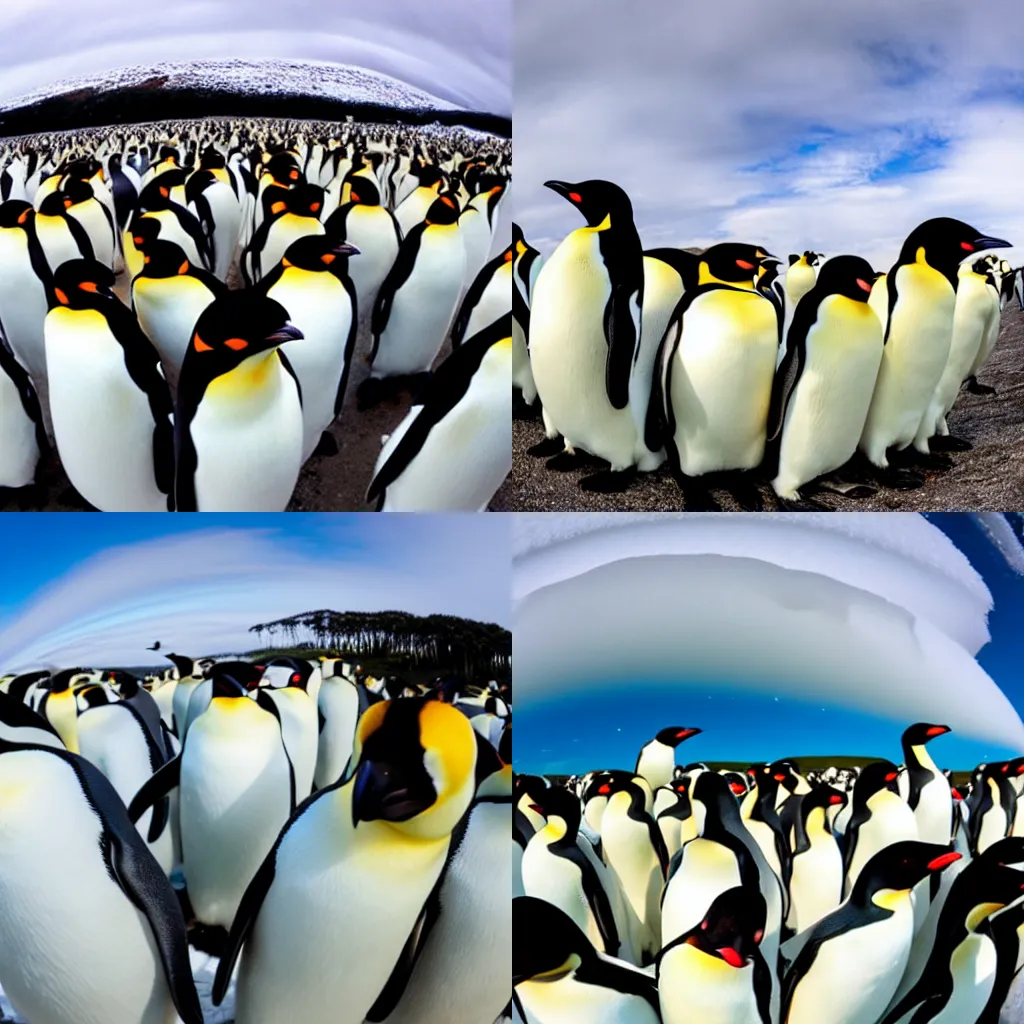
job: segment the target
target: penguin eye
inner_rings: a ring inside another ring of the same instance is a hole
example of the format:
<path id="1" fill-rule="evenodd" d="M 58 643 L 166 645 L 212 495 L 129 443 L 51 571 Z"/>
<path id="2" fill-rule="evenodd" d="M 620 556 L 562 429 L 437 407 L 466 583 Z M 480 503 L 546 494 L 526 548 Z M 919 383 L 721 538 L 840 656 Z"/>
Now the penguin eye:
<path id="1" fill-rule="evenodd" d="M 856 279 L 856 284 L 864 291 L 869 293 L 872 289 L 869 283 L 862 279 Z"/>
<path id="2" fill-rule="evenodd" d="M 69 198 L 64 198 L 64 207 L 69 208 L 73 205 L 73 201 Z"/>
<path id="3" fill-rule="evenodd" d="M 142 236 L 133 236 L 133 241 L 137 247 L 143 244 L 145 240 Z"/>
<path id="4" fill-rule="evenodd" d="M 189 264 L 187 260 L 179 267 L 178 272 L 179 275 L 183 275 L 188 274 Z"/>
<path id="5" fill-rule="evenodd" d="M 962 241 L 960 245 L 962 249 L 968 252 L 974 251 L 975 247 L 972 243 L 966 241 Z"/>
<path id="6" fill-rule="evenodd" d="M 212 346 L 205 343 L 198 334 L 195 334 L 193 343 L 195 350 L 199 352 L 207 352 L 213 350 Z"/>
<path id="7" fill-rule="evenodd" d="M 21 225 L 25 224 L 28 218 L 29 210 L 27 209 L 22 212 L 22 213 L 17 220 L 17 224 Z"/>
<path id="8" fill-rule="evenodd" d="M 760 944 L 763 938 L 763 934 L 764 934 L 762 929 L 757 929 L 754 933 L 753 938 L 755 944 Z"/>
<path id="9" fill-rule="evenodd" d="M 568 199 L 574 203 L 578 203 L 582 202 L 582 197 L 579 193 L 573 192 L 568 193 Z"/>
<path id="10" fill-rule="evenodd" d="M 293 169 L 289 174 L 289 178 L 292 180 L 297 180 L 299 176 L 299 172 Z"/>
<path id="11" fill-rule="evenodd" d="M 335 261 L 336 257 L 333 253 L 326 253 L 321 257 L 322 261 L 326 264 L 330 264 Z"/>
<path id="12" fill-rule="evenodd" d="M 248 347 L 249 342 L 243 338 L 228 338 L 224 343 L 229 348 L 236 351 L 240 351 Z"/>
<path id="13" fill-rule="evenodd" d="M 310 204 L 310 210 L 315 213 L 319 211 L 321 204 L 317 202 Z"/>
<path id="14" fill-rule="evenodd" d="M 149 256 L 145 256 L 144 259 L 144 263 L 147 264 L 151 263 L 151 257 Z"/>
<path id="15" fill-rule="evenodd" d="M 738 267 L 745 270 L 752 270 L 756 267 L 754 264 L 745 260 L 737 259 L 735 262 Z"/>
<path id="16" fill-rule="evenodd" d="M 80 290 L 91 293 L 98 293 L 99 290 L 97 284 L 93 282 L 86 281 L 79 284 Z"/>
<path id="17" fill-rule="evenodd" d="M 360 200 L 358 194 L 354 192 L 350 192 L 350 197 L 351 201 L 358 203 Z"/>
<path id="18" fill-rule="evenodd" d="M 514 255 L 510 249 L 504 255 L 504 262 L 510 262 L 514 259 Z"/>
<path id="19" fill-rule="evenodd" d="M 279 201 L 272 204 L 271 208 L 271 212 L 275 214 L 279 213 L 283 211 L 287 208 L 287 204 L 282 201 Z"/>
<path id="20" fill-rule="evenodd" d="M 452 200 L 448 197 L 442 195 L 441 200 L 445 205 L 454 208 L 454 204 Z"/>
<path id="21" fill-rule="evenodd" d="M 166 198 L 169 197 L 169 190 L 165 187 L 160 187 L 159 191 L 162 196 Z"/>
<path id="22" fill-rule="evenodd" d="M 69 305 L 69 300 L 66 294 L 60 288 L 55 288 L 55 295 L 59 302 L 63 305 Z"/>

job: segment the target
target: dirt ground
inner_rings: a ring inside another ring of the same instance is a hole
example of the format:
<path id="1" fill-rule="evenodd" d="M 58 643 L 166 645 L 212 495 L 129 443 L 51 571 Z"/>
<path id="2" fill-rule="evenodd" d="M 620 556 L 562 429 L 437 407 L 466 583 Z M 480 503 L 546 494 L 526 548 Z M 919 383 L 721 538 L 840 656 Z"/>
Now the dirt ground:
<path id="1" fill-rule="evenodd" d="M 854 499 L 827 492 L 815 493 L 813 499 L 833 510 L 984 511 L 1019 511 L 1024 509 L 1024 315 L 1013 301 L 1003 312 L 1000 336 L 989 361 L 979 375 L 979 382 L 996 388 L 996 395 L 975 395 L 963 390 L 947 421 L 952 434 L 972 442 L 973 450 L 949 455 L 955 465 L 948 471 L 928 474 L 923 488 L 903 492 L 884 488 L 868 498 Z M 623 494 L 585 493 L 576 482 L 595 468 L 568 472 L 547 471 L 544 460 L 526 454 L 529 448 L 544 438 L 541 420 L 518 420 L 513 423 L 513 473 L 497 496 L 508 509 L 518 511 L 619 511 L 683 510 L 682 495 L 666 466 L 651 474 L 641 474 Z M 723 490 L 714 493 L 725 511 L 739 508 Z M 761 489 L 766 510 L 778 507 L 767 483 Z"/>

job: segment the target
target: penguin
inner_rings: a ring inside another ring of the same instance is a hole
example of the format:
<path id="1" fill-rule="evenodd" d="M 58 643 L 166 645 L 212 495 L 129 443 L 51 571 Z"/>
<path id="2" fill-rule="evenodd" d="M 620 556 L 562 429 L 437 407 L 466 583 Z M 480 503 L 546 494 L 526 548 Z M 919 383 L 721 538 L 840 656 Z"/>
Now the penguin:
<path id="1" fill-rule="evenodd" d="M 89 234 L 76 218 L 69 214 L 68 209 L 74 202 L 61 191 L 49 194 L 38 207 L 35 217 L 36 234 L 51 274 L 55 273 L 64 262 L 82 259 L 93 260 L 93 250 Z"/>
<path id="2" fill-rule="evenodd" d="M 115 789 L 92 763 L 67 751 L 0 740 L 0 787 L 5 793 L 3 850 L 0 854 L 0 984 L 17 1013 L 27 1020 L 97 1024 L 160 1024 L 178 1017 L 186 1024 L 202 1024 L 203 1014 L 191 972 L 185 922 L 172 886 L 132 825 Z M 39 982 L 40 964 L 59 963 L 61 968 L 47 972 L 45 985 Z"/>
<path id="3" fill-rule="evenodd" d="M 658 958 L 657 977 L 662 1019 L 666 1024 L 771 1024 L 772 970 L 759 948 L 764 932 L 767 914 L 766 902 L 760 892 L 736 887 L 717 896 L 699 923 L 664 947 Z"/>
<path id="4" fill-rule="evenodd" d="M 615 1022 L 619 1024 L 660 1024 L 657 982 L 650 974 L 624 962 L 598 953 L 580 929 L 561 910 L 542 900 L 522 895 L 512 900 L 513 932 L 515 936 L 512 959 L 513 1001 L 523 1020 L 538 1024 L 590 1024 L 594 1022 Z"/>
<path id="5" fill-rule="evenodd" d="M 816 281 L 798 302 L 787 336 L 785 355 L 776 372 L 768 416 L 766 470 L 772 477 L 772 487 L 782 501 L 800 502 L 799 488 L 820 476 L 840 468 L 855 454 L 865 423 L 883 353 L 883 327 L 868 304 L 875 273 L 866 261 L 856 256 L 836 256 L 825 263 Z"/>
<path id="6" fill-rule="evenodd" d="M 336 672 L 324 678 L 317 697 L 319 727 L 317 757 L 314 775 L 315 789 L 322 789 L 338 781 L 347 768 L 353 747 L 356 725 L 371 703 L 368 692 L 365 687 L 345 675 Z"/>
<path id="7" fill-rule="evenodd" d="M 200 314 L 216 299 L 228 293 L 226 286 L 211 273 L 191 263 L 180 246 L 173 242 L 156 239 L 146 245 L 143 268 L 131 284 L 132 303 L 140 325 L 159 353 L 165 376 L 171 388 L 176 388 L 183 360 Z"/>
<path id="8" fill-rule="evenodd" d="M 214 170 L 204 168 L 190 175 L 185 187 L 185 194 L 188 207 L 193 211 L 203 228 L 210 252 L 212 274 L 221 281 L 226 282 L 232 267 L 241 227 L 242 211 L 231 181 L 218 177 Z"/>
<path id="9" fill-rule="evenodd" d="M 182 203 L 172 200 L 171 188 L 166 184 L 155 181 L 144 189 L 139 198 L 139 215 L 132 220 L 155 220 L 159 225 L 159 236 L 164 240 L 179 244 L 192 264 L 210 270 L 211 262 L 208 239 L 197 217 L 183 205 L 186 196 L 181 195 Z M 133 269 L 126 246 L 126 261 L 129 271 Z M 185 181 L 182 176 L 179 187 L 183 187 Z"/>
<path id="10" fill-rule="evenodd" d="M 113 294 L 114 274 L 108 267 L 91 260 L 72 260 L 59 267 L 54 278 L 53 300 L 44 327 L 51 411 L 57 449 L 68 478 L 84 499 L 101 511 L 167 511 L 173 480 L 171 403 L 168 385 L 160 370 L 158 354 L 129 309 Z"/>
<path id="11" fill-rule="evenodd" d="M 486 743 L 479 743 L 476 769 L 477 789 L 466 817 L 453 837 L 451 857 L 437 893 L 438 916 L 394 1010 L 383 1017 L 383 1007 L 377 1007 L 376 1019 L 389 1024 L 440 1024 L 476 1018 L 489 1021 L 497 1018 L 509 1000 L 508 980 L 503 971 L 512 959 L 512 911 L 508 895 L 512 880 L 507 852 L 512 794 L 511 745 L 506 749 L 507 763 Z"/>
<path id="12" fill-rule="evenodd" d="M 544 185 L 570 201 L 586 219 L 587 225 L 570 233 L 544 264 L 537 277 L 530 305 L 530 364 L 546 419 L 564 437 L 565 451 L 548 464 L 552 468 L 575 464 L 575 448 L 610 462 L 610 469 L 583 478 L 579 485 L 585 490 L 622 491 L 638 469 L 655 469 L 659 459 L 636 464 L 639 437 L 629 405 L 631 369 L 639 340 L 644 290 L 643 253 L 629 198 L 619 186 L 601 179 L 578 183 L 548 181 Z"/>
<path id="13" fill-rule="evenodd" d="M 643 777 L 653 790 L 666 786 L 672 781 L 675 764 L 675 749 L 683 742 L 702 732 L 700 728 L 674 727 L 660 729 L 655 737 L 641 748 L 637 760 L 634 773 Z"/>
<path id="14" fill-rule="evenodd" d="M 463 240 L 466 252 L 465 275 L 466 287 L 470 286 L 486 263 L 495 223 L 495 215 L 505 189 L 503 184 L 496 183 L 489 188 L 475 195 L 468 201 L 459 216 L 459 232 Z"/>
<path id="15" fill-rule="evenodd" d="M 936 218 L 924 222 L 910 233 L 886 279 L 888 310 L 881 367 L 859 447 L 876 469 L 885 473 L 890 467 L 887 450 L 894 447 L 901 451 L 914 442 L 914 460 L 921 465 L 929 464 L 921 459 L 930 455 L 927 440 L 915 440 L 922 418 L 940 380 L 950 352 L 958 265 L 966 256 L 989 249 L 1010 246 L 1010 242 L 985 236 L 964 222 L 947 218 Z M 915 483 L 915 473 L 894 478 L 902 485 Z"/>
<path id="16" fill-rule="evenodd" d="M 332 241 L 327 235 L 309 235 L 292 242 L 278 266 L 255 289 L 288 310 L 290 320 L 304 337 L 288 347 L 289 359 L 302 393 L 303 432 L 302 461 L 308 460 L 321 442 L 321 438 L 341 411 L 356 340 L 357 320 L 355 290 L 348 272 L 349 258 L 361 255 L 353 245 Z M 337 449 L 332 437 L 326 450 Z"/>
<path id="17" fill-rule="evenodd" d="M 512 273 L 514 250 L 512 245 L 484 265 L 469 289 L 459 309 L 451 330 L 452 348 L 458 347 L 465 339 L 478 333 L 506 314 L 511 312 L 512 294 Z"/>
<path id="18" fill-rule="evenodd" d="M 909 840 L 894 842 L 873 856 L 858 876 L 848 899 L 800 936 L 800 947 L 783 978 L 781 1024 L 819 1024 L 823 1005 L 836 1021 L 877 1021 L 895 992 L 912 947 L 914 918 L 912 890 L 920 882 L 959 859 L 961 855 L 942 846 Z"/>
<path id="19" fill-rule="evenodd" d="M 172 695 L 172 730 L 179 740 L 183 741 L 187 732 L 186 723 L 190 698 L 193 691 L 203 680 L 202 670 L 191 657 L 170 652 L 163 656 L 173 663 L 177 672 L 177 681 Z"/>
<path id="20" fill-rule="evenodd" d="M 522 401 L 526 407 L 532 407 L 536 401 L 537 393 L 531 367 L 528 347 L 529 341 L 530 304 L 533 286 L 541 265 L 540 253 L 527 243 L 520 226 L 513 222 L 513 244 L 515 251 L 513 265 L 514 285 L 512 297 L 514 321 L 513 326 L 513 388 L 521 393 Z"/>
<path id="21" fill-rule="evenodd" d="M 987 362 L 999 337 L 1001 322 L 1001 308 L 999 313 L 988 321 L 977 353 L 971 366 L 967 382 L 968 391 L 974 394 L 983 395 L 995 394 L 995 388 L 977 382 L 977 375 Z M 999 292 L 995 270 L 995 257 L 991 255 L 985 258 L 991 274 L 991 283 L 986 279 L 986 287 L 994 305 L 998 306 Z"/>
<path id="22" fill-rule="evenodd" d="M 151 805 L 177 786 L 180 790 L 179 814 L 182 851 L 189 898 L 197 921 L 209 929 L 229 929 L 249 883 L 256 874 L 295 804 L 294 775 L 283 741 L 280 722 L 271 709 L 248 698 L 248 684 L 259 680 L 260 670 L 241 662 L 222 662 L 212 666 L 213 694 L 209 708 L 192 723 L 179 756 L 166 764 L 141 787 L 129 805 L 129 814 L 136 823 Z"/>
<path id="23" fill-rule="evenodd" d="M 437 200 L 444 183 L 443 176 L 439 168 L 433 165 L 427 165 L 418 172 L 418 184 L 407 196 L 403 197 L 395 209 L 395 218 L 403 237 L 408 236 L 410 232 L 428 216 L 428 212 Z"/>
<path id="24" fill-rule="evenodd" d="M 36 472 L 41 454 L 49 449 L 38 397 L 26 368 L 22 366 L 8 346 L 4 337 L 0 336 L 0 495 L 8 491 L 20 492 L 23 504 L 38 498 L 35 486 Z"/>
<path id="25" fill-rule="evenodd" d="M 753 289 L 753 280 L 760 258 L 756 246 L 724 242 L 705 251 L 700 259 L 698 286 L 686 292 L 672 316 L 661 346 L 655 380 L 656 395 L 665 415 L 664 440 L 670 468 L 684 492 L 687 509 L 717 509 L 705 486 L 695 479 L 710 473 L 731 473 L 742 490 L 741 505 L 754 509 L 761 508 L 760 498 L 739 474 L 759 466 L 763 455 L 778 348 L 777 320 L 774 305 Z"/>
<path id="26" fill-rule="evenodd" d="M 62 191 L 66 215 L 78 222 L 89 238 L 92 256 L 99 262 L 113 270 L 117 253 L 116 230 L 113 217 L 109 209 L 100 201 L 92 185 L 85 181 L 71 179 L 64 186 Z"/>
<path id="27" fill-rule="evenodd" d="M 110 178 L 117 228 L 121 233 L 125 230 L 137 205 L 139 195 L 141 191 L 141 180 L 134 168 L 129 164 L 125 164 L 119 154 L 112 154 L 107 160 L 107 170 Z"/>
<path id="28" fill-rule="evenodd" d="M 65 744 L 56 730 L 47 719 L 7 692 L 0 691 L 0 743 L 26 744 L 66 750 Z"/>
<path id="29" fill-rule="evenodd" d="M 367 503 L 377 501 L 377 511 L 484 511 L 511 469 L 511 315 L 507 315 L 464 343 L 442 363 L 413 403 L 406 417 L 384 443 L 367 492 Z"/>
<path id="30" fill-rule="evenodd" d="M 460 295 L 465 263 L 465 251 L 459 234 L 457 209 L 449 196 L 441 196 L 431 205 L 426 217 L 405 234 L 395 263 L 380 287 L 371 320 L 373 346 L 370 358 L 370 379 L 424 374 L 430 370 L 447 336 Z"/>
<path id="31" fill-rule="evenodd" d="M 268 663 L 268 667 L 281 666 L 289 672 L 285 686 L 262 689 L 259 696 L 268 698 L 275 706 L 284 742 L 294 773 L 297 800 L 302 800 L 312 792 L 319 733 L 319 718 L 316 700 L 307 692 L 313 669 L 309 662 L 290 657 L 278 657 Z"/>
<path id="32" fill-rule="evenodd" d="M 1024 900 L 1019 899 L 1004 910 L 996 913 L 988 920 L 988 932 L 996 946 L 997 960 L 995 977 L 988 1003 L 978 1018 L 976 1024 L 999 1024 L 1002 1009 L 1006 1002 L 1015 979 L 1024 965 Z"/>
<path id="33" fill-rule="evenodd" d="M 175 498 L 177 511 L 283 511 L 291 498 L 301 466 L 303 432 L 302 401 L 298 380 L 279 345 L 302 339 L 302 333 L 288 321 L 286 309 L 272 299 L 251 291 L 227 293 L 206 308 L 197 322 L 182 366 L 175 413 Z"/>
<path id="34" fill-rule="evenodd" d="M 801 255 L 791 254 L 788 260 L 789 264 L 784 283 L 786 297 L 789 305 L 794 309 L 803 296 L 814 287 L 816 280 L 816 273 L 814 269 L 819 263 L 820 254 L 808 250 Z"/>
<path id="35" fill-rule="evenodd" d="M 455 830 L 471 805 L 475 790 L 476 738 L 469 721 L 452 706 L 427 698 L 408 698 L 374 704 L 359 721 L 352 773 L 305 801 L 288 821 L 245 895 L 216 974 L 212 1001 L 220 1005 L 240 953 L 235 1012 L 236 1024 L 264 1024 L 294 1015 L 306 1024 L 356 1024 L 380 1016 L 375 1006 L 389 1004 L 395 990 L 403 989 L 437 914 L 432 895 L 449 859 Z M 359 972 L 323 970 L 321 964 L 353 963 L 358 958 Z"/>
<path id="36" fill-rule="evenodd" d="M 249 284 L 259 281 L 276 266 L 291 244 L 300 238 L 310 235 L 323 235 L 325 229 L 320 217 L 324 201 L 323 190 L 317 186 L 304 185 L 291 189 L 283 189 L 272 185 L 263 195 L 268 208 L 267 213 L 254 234 L 242 258 L 243 275 Z"/>
<path id="37" fill-rule="evenodd" d="M 696 825 L 689 797 L 689 779 L 679 778 L 655 792 L 652 813 L 659 827 L 670 861 L 684 844 L 697 836 Z"/>
<path id="38" fill-rule="evenodd" d="M 968 802 L 967 838 L 971 852 L 976 856 L 989 848 L 993 843 L 1008 836 L 1016 815 L 1016 798 L 1009 781 L 1010 762 L 999 762 L 994 764 L 980 765 L 972 779 L 972 787 Z M 1024 770 L 1024 763 L 1014 771 Z"/>
<path id="39" fill-rule="evenodd" d="M 827 813 L 830 809 L 843 808 L 847 803 L 847 797 L 834 787 L 822 785 L 814 788 L 797 803 L 792 814 L 783 813 L 783 824 L 791 826 L 786 831 L 792 835 L 788 877 L 784 880 L 788 888 L 789 910 L 786 919 L 787 930 L 792 934 L 804 931 L 839 905 L 843 897 L 843 860 L 840 848 L 828 823 Z"/>
<path id="40" fill-rule="evenodd" d="M 922 841 L 943 844 L 951 842 L 952 824 L 952 799 L 949 782 L 936 765 L 926 747 L 932 740 L 951 731 L 949 726 L 918 722 L 905 730 L 901 740 L 908 784 L 906 799 L 908 805 L 914 813 L 919 837 Z"/>

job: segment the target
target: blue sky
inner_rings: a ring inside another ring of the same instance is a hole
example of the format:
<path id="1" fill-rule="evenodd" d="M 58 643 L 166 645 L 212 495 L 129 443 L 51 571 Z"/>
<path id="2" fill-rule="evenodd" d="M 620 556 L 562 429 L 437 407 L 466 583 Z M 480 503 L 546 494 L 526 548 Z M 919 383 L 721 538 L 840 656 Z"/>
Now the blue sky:
<path id="1" fill-rule="evenodd" d="M 516 754 L 517 771 L 581 771 L 599 767 L 632 767 L 638 748 L 665 726 L 697 726 L 706 730 L 680 749 L 680 760 L 769 760 L 777 757 L 834 754 L 887 757 L 900 761 L 899 736 L 908 722 L 851 710 L 827 700 L 799 700 L 766 690 L 727 689 L 690 680 L 676 691 L 631 677 L 618 688 L 592 691 L 584 701 L 578 695 L 521 702 L 518 707 Z M 977 658 L 1019 711 L 1024 714 L 1024 685 L 1019 668 L 1024 662 L 1024 632 L 1018 628 L 1024 608 L 1024 577 L 1014 570 L 973 519 L 957 513 L 927 515 L 960 548 L 984 579 L 995 601 L 988 620 L 992 638 Z M 963 769 L 980 762 L 1021 752 L 951 734 L 934 742 L 935 757 L 945 766 Z"/>
<path id="2" fill-rule="evenodd" d="M 0 562 L 5 566 L 5 583 L 0 600 L 0 673 L 38 664 L 137 664 L 153 640 L 187 653 L 232 651 L 251 646 L 248 625 L 325 606 L 345 610 L 403 609 L 417 614 L 448 613 L 507 624 L 509 584 L 507 525 L 502 516 L 379 516 L 334 514 L 155 516 L 136 514 L 68 516 L 54 514 L 5 516 L 0 542 Z"/>
<path id="3" fill-rule="evenodd" d="M 516 214 L 529 239 L 546 253 L 580 220 L 567 202 L 540 187 L 545 179 L 609 178 L 629 191 L 644 246 L 705 245 L 726 239 L 762 243 L 780 256 L 810 248 L 832 255 L 852 251 L 887 269 L 908 231 L 929 216 L 955 216 L 1024 246 L 1024 215 L 1018 186 L 1024 175 L 1024 84 L 1024 21 L 1012 0 L 996 0 L 982 9 L 953 0 L 869 0 L 843 5 L 791 0 L 781 6 L 743 0 L 695 7 L 659 0 L 595 6 L 583 0 L 519 0 L 516 9 L 516 160 L 520 178 Z"/>

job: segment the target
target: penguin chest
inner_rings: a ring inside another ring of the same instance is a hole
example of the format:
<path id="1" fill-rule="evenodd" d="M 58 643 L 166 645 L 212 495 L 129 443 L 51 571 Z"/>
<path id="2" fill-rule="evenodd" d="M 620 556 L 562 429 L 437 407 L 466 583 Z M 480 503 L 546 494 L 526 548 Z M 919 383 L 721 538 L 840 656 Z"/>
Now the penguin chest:
<path id="1" fill-rule="evenodd" d="M 213 300 L 213 295 L 205 285 L 194 277 L 181 275 L 169 278 L 137 278 L 133 283 L 133 298 L 140 324 L 156 348 L 164 365 L 170 372 L 170 378 L 176 381 L 194 329 L 200 315 Z"/>
<path id="2" fill-rule="evenodd" d="M 931 1019 L 930 1024 L 956 1024 L 975 1020 L 985 1007 L 994 987 L 997 962 L 997 951 L 995 945 L 987 935 L 970 933 L 955 949 L 950 959 L 950 970 L 953 980 L 953 991 L 944 1007 Z"/>
<path id="3" fill-rule="evenodd" d="M 269 273 L 278 263 L 292 242 L 309 235 L 321 235 L 326 233 L 322 223 L 314 217 L 302 217 L 286 212 L 271 225 L 262 251 L 258 255 L 258 265 L 263 275 Z"/>
<path id="4" fill-rule="evenodd" d="M 918 834 L 921 841 L 945 845 L 949 845 L 952 828 L 952 799 L 949 784 L 936 768 L 931 780 L 922 788 L 914 814 L 918 829 Z"/>
<path id="5" fill-rule="evenodd" d="M 716 897 L 722 893 L 741 884 L 741 877 L 735 854 L 727 848 L 715 842 L 698 838 L 684 845 L 682 861 L 667 886 L 662 911 L 662 944 L 667 944 L 699 923 Z"/>
<path id="6" fill-rule="evenodd" d="M 637 773 L 645 778 L 653 790 L 668 785 L 672 778 L 675 761 L 674 749 L 660 742 L 654 742 L 645 746 L 638 760 Z"/>
<path id="7" fill-rule="evenodd" d="M 360 250 L 359 255 L 350 259 L 349 272 L 358 298 L 360 318 L 368 317 L 372 312 L 373 303 L 383 281 L 393 265 L 398 254 L 399 243 L 394 223 L 389 213 L 381 207 L 366 207 L 357 205 L 350 210 L 346 219 L 346 240 Z"/>
<path id="8" fill-rule="evenodd" d="M 0 370 L 0 435 L 3 439 L 3 444 L 0 448 L 0 487 L 20 488 L 32 483 L 39 456 L 39 451 L 35 423 L 24 410 L 18 389 L 10 378 Z"/>
<path id="9" fill-rule="evenodd" d="M 531 981 L 520 984 L 516 989 L 529 1021 L 538 1024 L 658 1024 L 658 1016 L 653 1007 L 643 998 L 618 991 L 614 988 L 578 982 L 571 976 L 552 982 Z"/>
<path id="10" fill-rule="evenodd" d="M 470 338 L 510 311 L 512 307 L 512 294 L 511 263 L 505 263 L 500 266 L 488 283 L 479 301 L 472 311 L 465 332 L 465 340 Z"/>
<path id="11" fill-rule="evenodd" d="M 683 943 L 668 951 L 662 958 L 659 969 L 658 986 L 664 1024 L 761 1024 L 753 984 L 754 969 L 752 963 L 740 968 L 732 967 L 720 958 L 712 956 L 687 943 Z"/>
<path id="12" fill-rule="evenodd" d="M 522 861 L 522 878 L 524 889 L 527 895 L 547 901 L 563 910 L 581 929 L 598 948 L 603 950 L 603 940 L 584 893 L 580 869 L 574 862 L 551 852 L 550 846 L 554 839 L 542 830 L 529 839 Z"/>
<path id="13" fill-rule="evenodd" d="M 815 269 L 802 260 L 789 268 L 785 277 L 785 288 L 788 302 L 795 306 L 799 301 L 814 285 L 816 281 Z"/>
<path id="14" fill-rule="evenodd" d="M 182 225 L 174 210 L 151 211 L 143 215 L 157 220 L 160 224 L 159 238 L 177 243 L 187 255 L 190 262 L 196 266 L 205 266 L 204 262 L 201 258 L 195 241 Z"/>
<path id="15" fill-rule="evenodd" d="M 847 881 L 848 886 L 852 886 L 863 867 L 874 854 L 895 842 L 919 838 L 913 811 L 899 796 L 886 790 L 872 796 L 867 805 L 872 814 L 860 827 Z"/>
<path id="16" fill-rule="evenodd" d="M 793 857 L 790 885 L 790 914 L 787 923 L 795 932 L 802 931 L 838 906 L 842 899 L 843 875 L 841 851 L 832 836 L 819 829 L 817 834 L 811 834 L 811 848 Z"/>
<path id="17" fill-rule="evenodd" d="M 632 820 L 625 811 L 615 806 L 614 797 L 602 819 L 602 842 L 606 861 L 621 883 L 624 892 L 639 920 L 656 932 L 659 925 L 659 900 L 662 881 L 660 865 L 651 845 L 649 832 L 645 822 Z"/>
<path id="18" fill-rule="evenodd" d="M 65 219 L 58 216 L 51 217 L 38 214 L 35 219 L 37 235 L 51 272 L 55 271 L 61 264 L 69 260 L 82 258 L 82 254 Z"/>
<path id="19" fill-rule="evenodd" d="M 103 206 L 95 199 L 68 208 L 68 216 L 73 217 L 81 226 L 88 236 L 92 246 L 94 258 L 108 267 L 113 268 L 114 248 L 114 238 L 112 225 Z"/>
<path id="20" fill-rule="evenodd" d="M 27 237 L 22 230 L 0 229 L 0 266 L 4 267 L 0 279 L 0 323 L 14 353 L 37 382 L 45 378 L 45 359 L 42 327 L 47 311 L 45 291 L 31 264 Z"/>
<path id="21" fill-rule="evenodd" d="M 311 792 L 315 765 L 318 734 L 317 707 L 307 693 L 298 689 L 286 687 L 272 693 L 279 712 L 283 740 L 294 769 L 297 801 L 304 799 Z"/>
<path id="22" fill-rule="evenodd" d="M 694 476 L 714 471 L 753 468 L 762 460 L 767 418 L 778 347 L 778 328 L 772 304 L 754 292 L 712 291 L 696 299 L 684 314 L 681 337 L 672 359 L 669 395 L 675 426 L 675 440 L 682 472 Z"/>

